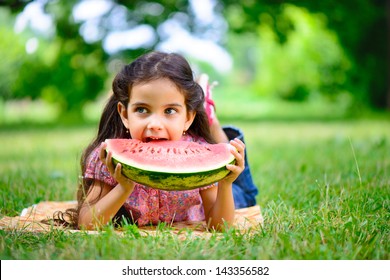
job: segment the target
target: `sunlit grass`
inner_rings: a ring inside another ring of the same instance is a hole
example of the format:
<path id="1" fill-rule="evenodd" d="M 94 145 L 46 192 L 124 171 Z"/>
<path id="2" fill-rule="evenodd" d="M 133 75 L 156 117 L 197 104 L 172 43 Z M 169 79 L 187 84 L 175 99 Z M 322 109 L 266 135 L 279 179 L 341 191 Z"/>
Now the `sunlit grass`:
<path id="1" fill-rule="evenodd" d="M 89 127 L 82 127 L 70 128 L 62 127 L 50 128 L 38 127 L 34 129 L 22 126 L 17 129 L 12 128 L 4 130 L 0 130 L 0 135 L 2 146 L 0 161 L 0 196 L 3 200 L 2 210 L 2 214 L 15 214 L 20 211 L 25 207 L 43 200 L 65 200 L 74 199 L 79 169 L 79 158 L 81 154 L 83 145 L 92 139 L 94 129 Z"/>
<path id="2" fill-rule="evenodd" d="M 46 123 L 55 121 L 59 117 L 60 111 L 58 106 L 53 104 L 49 104 L 46 102 L 39 100 L 32 101 L 28 99 L 20 100 L 13 100 L 5 102 L 0 98 L 0 125 L 5 124 L 13 124 L 23 122 Z"/>
<path id="3" fill-rule="evenodd" d="M 47 234 L 36 234 L 0 231 L 0 259 L 388 259 L 390 232 L 388 222 L 389 218 L 390 158 L 390 122 L 386 120 L 365 120 L 326 121 L 284 121 L 232 122 L 244 130 L 253 177 L 260 190 L 257 202 L 261 205 L 265 221 L 264 228 L 259 227 L 249 235 L 230 231 L 205 239 L 193 238 L 184 241 L 167 233 L 168 228 L 161 227 L 161 233 L 156 237 L 140 237 L 132 227 L 125 228 L 125 237 L 120 237 L 108 228 L 106 232 L 98 235 L 66 234 L 60 231 L 54 231 Z M 0 179 L 1 215 L 17 215 L 24 208 L 43 200 L 69 200 L 75 197 L 79 157 L 82 150 L 92 137 L 95 130 L 95 126 L 3 128 L 0 132 L 2 146 L 0 161 Z"/>

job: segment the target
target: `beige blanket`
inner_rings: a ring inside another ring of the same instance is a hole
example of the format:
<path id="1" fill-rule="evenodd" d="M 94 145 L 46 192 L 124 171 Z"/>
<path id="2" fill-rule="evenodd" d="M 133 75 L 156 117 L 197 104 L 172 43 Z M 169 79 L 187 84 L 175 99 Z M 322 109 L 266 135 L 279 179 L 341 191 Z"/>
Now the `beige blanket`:
<path id="1" fill-rule="evenodd" d="M 44 201 L 23 210 L 20 216 L 12 217 L 3 216 L 0 220 L 0 229 L 9 230 L 16 230 L 34 232 L 47 232 L 54 229 L 64 230 L 71 233 L 80 232 L 79 230 L 71 230 L 40 222 L 45 219 L 50 219 L 55 211 L 68 209 L 76 205 L 75 201 L 62 202 L 48 201 Z M 241 232 L 249 232 L 260 228 L 263 224 L 263 218 L 260 207 L 257 205 L 252 207 L 237 209 L 235 217 L 234 227 Z M 171 233 L 177 235 L 181 238 L 186 238 L 189 236 L 196 236 L 207 237 L 212 234 L 207 229 L 204 222 L 175 222 L 170 225 Z M 142 236 L 154 235 L 159 232 L 157 226 L 143 226 L 138 228 L 139 234 Z M 98 231 L 83 231 L 91 234 L 98 233 Z M 117 233 L 121 234 L 122 231 L 118 228 Z"/>

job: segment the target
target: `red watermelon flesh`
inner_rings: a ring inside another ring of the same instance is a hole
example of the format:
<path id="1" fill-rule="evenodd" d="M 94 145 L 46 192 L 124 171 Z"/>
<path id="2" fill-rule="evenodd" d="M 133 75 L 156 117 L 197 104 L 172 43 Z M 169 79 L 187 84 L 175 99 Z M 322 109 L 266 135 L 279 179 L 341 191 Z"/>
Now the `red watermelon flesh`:
<path id="1" fill-rule="evenodd" d="M 234 147 L 229 144 L 222 143 L 216 144 L 200 144 L 195 142 L 181 141 L 158 141 L 144 142 L 132 139 L 106 139 L 107 151 L 111 151 L 114 163 L 120 162 L 123 166 L 122 171 L 124 175 L 135 181 L 152 187 L 169 190 L 186 189 L 190 189 L 210 184 L 220 180 L 226 176 L 229 172 L 226 168 L 227 164 L 234 163 L 235 159 L 231 152 Z"/>

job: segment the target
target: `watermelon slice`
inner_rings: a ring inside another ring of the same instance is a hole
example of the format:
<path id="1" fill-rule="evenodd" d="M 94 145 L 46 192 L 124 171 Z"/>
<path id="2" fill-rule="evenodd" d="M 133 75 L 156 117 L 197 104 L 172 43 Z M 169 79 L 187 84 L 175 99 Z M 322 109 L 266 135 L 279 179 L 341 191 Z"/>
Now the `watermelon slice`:
<path id="1" fill-rule="evenodd" d="M 189 190 L 212 184 L 224 178 L 230 172 L 226 167 L 227 164 L 234 164 L 235 159 L 231 152 L 232 146 L 224 143 L 216 144 L 208 144 L 202 145 L 195 142 L 179 141 L 158 141 L 144 142 L 132 139 L 106 139 L 107 146 L 106 150 L 111 152 L 114 164 L 121 163 L 122 167 L 122 173 L 127 177 L 136 182 L 153 188 L 165 190 Z"/>

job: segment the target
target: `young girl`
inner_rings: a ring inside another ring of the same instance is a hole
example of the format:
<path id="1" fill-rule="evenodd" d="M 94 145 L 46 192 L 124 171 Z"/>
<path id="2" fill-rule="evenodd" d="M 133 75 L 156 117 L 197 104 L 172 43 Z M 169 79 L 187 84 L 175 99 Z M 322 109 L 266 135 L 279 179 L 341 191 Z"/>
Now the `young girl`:
<path id="1" fill-rule="evenodd" d="M 130 64 L 125 66 L 116 76 L 113 82 L 113 93 L 103 111 L 96 138 L 85 150 L 81 159 L 82 179 L 78 192 L 78 208 L 72 212 L 68 212 L 78 228 L 93 229 L 111 222 L 117 222 L 121 217 L 141 226 L 160 222 L 191 221 L 205 220 L 208 227 L 218 230 L 234 222 L 235 198 L 239 204 L 244 201 L 243 207 L 254 205 L 257 191 L 252 182 L 245 157 L 245 144 L 238 138 L 229 141 L 216 118 L 209 113 L 209 118 L 205 111 L 212 103 L 210 90 L 206 80 L 204 93 L 201 86 L 194 80 L 192 71 L 187 61 L 181 55 L 156 52 L 151 52 L 140 57 Z M 121 164 L 113 165 L 111 154 L 106 152 L 104 141 L 110 138 L 130 138 L 145 141 L 172 140 L 195 141 L 201 143 L 214 143 L 228 140 L 233 147 L 232 152 L 236 159 L 236 165 L 226 165 L 231 173 L 217 184 L 189 191 L 166 191 L 153 189 L 133 182 L 121 174 Z M 250 181 L 251 201 L 245 198 L 248 192 L 245 188 L 238 187 L 234 182 L 245 172 L 247 176 L 241 180 L 244 184 Z M 237 133 L 233 128 L 227 128 L 228 134 Z"/>

